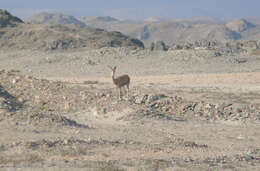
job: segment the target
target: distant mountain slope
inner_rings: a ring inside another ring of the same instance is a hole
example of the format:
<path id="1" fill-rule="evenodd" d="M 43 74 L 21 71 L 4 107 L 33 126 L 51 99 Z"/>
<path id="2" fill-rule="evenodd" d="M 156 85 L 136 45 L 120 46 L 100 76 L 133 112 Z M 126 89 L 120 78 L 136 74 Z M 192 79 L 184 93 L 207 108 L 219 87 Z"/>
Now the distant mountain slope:
<path id="1" fill-rule="evenodd" d="M 260 25 L 254 24 L 250 22 L 245 19 L 235 19 L 230 21 L 225 25 L 229 28 L 229 29 L 234 31 L 240 34 L 241 38 L 241 39 L 250 40 L 259 40 L 260 38 Z"/>
<path id="2" fill-rule="evenodd" d="M 17 17 L 14 16 L 9 13 L 8 11 L 0 9 L 0 28 L 3 27 L 11 26 L 15 26 L 20 23 L 23 23 L 23 21 Z"/>
<path id="3" fill-rule="evenodd" d="M 44 12 L 37 14 L 33 16 L 32 16 L 26 20 L 27 22 L 35 24 L 41 24 L 45 23 L 52 24 L 59 24 L 63 25 L 68 24 L 73 24 L 77 26 L 86 26 L 86 24 L 82 22 L 75 18 L 75 17 L 59 13 L 50 13 Z"/>
<path id="4" fill-rule="evenodd" d="M 113 22 L 120 21 L 118 19 L 108 16 L 98 16 L 96 17 L 81 17 L 80 19 L 86 22 L 98 22 L 96 23 L 101 22 Z"/>
<path id="5" fill-rule="evenodd" d="M 107 29 L 112 28 L 109 30 L 114 31 L 120 31 L 118 30 L 113 30 L 113 29 L 116 25 L 120 25 L 124 23 L 124 22 L 121 21 L 112 17 L 108 16 L 100 16 L 96 17 L 92 16 L 93 17 L 82 17 L 78 18 L 78 20 L 84 23 L 89 26 L 97 28 L 100 28 Z"/>
<path id="6" fill-rule="evenodd" d="M 95 29 L 79 27 L 71 26 L 56 25 L 30 24 L 23 24 L 18 27 L 14 27 L 10 29 L 0 30 L 0 31 L 4 33 L 0 38 L 0 47 L 3 48 L 36 49 L 48 50 L 65 49 L 85 48 L 89 48 L 93 49 L 105 47 L 121 47 L 132 46 L 139 47 L 143 48 L 143 43 L 136 39 L 131 38 L 122 34 L 119 32 L 108 32 L 104 30 L 100 29 Z"/>
<path id="7" fill-rule="evenodd" d="M 232 31 L 225 27 L 225 26 L 217 24 L 192 24 L 180 22 L 156 22 L 158 23 L 153 23 L 147 24 L 142 28 L 139 29 L 139 33 L 135 36 L 143 41 L 148 45 L 153 42 L 158 40 L 162 40 L 166 42 L 167 44 L 171 44 L 179 42 L 183 42 L 201 40 L 203 39 L 208 40 L 235 40 L 240 38 L 240 35 L 235 32 Z M 135 32 L 130 32 L 129 35 L 134 36 Z M 122 31 L 123 33 L 127 34 L 126 32 Z M 145 36 L 145 35 L 149 35 L 150 36 Z M 134 31 L 137 32 L 137 30 Z"/>
<path id="8" fill-rule="evenodd" d="M 260 26 L 255 26 L 257 27 L 252 28 L 241 33 L 240 33 L 242 37 L 242 39 L 247 40 L 260 40 Z"/>
<path id="9" fill-rule="evenodd" d="M 246 19 L 236 19 L 229 21 L 224 21 L 208 17 L 201 17 L 186 19 L 177 19 L 155 18 L 149 18 L 142 21 L 135 21 L 127 20 L 123 21 L 109 16 L 100 16 L 98 17 L 81 17 L 77 19 L 79 21 L 83 23 L 88 26 L 96 28 L 101 28 L 110 31 L 117 31 L 129 36 L 139 39 L 144 43 L 146 47 L 150 46 L 152 42 L 161 40 L 170 45 L 179 42 L 193 42 L 199 40 L 215 40 L 219 41 L 234 40 L 240 40 L 259 39 L 260 35 L 260 26 L 257 25 L 250 22 Z M 40 23 L 53 23 L 47 20 Z M 252 21 L 258 21 L 257 18 L 251 18 Z"/>
<path id="10" fill-rule="evenodd" d="M 231 30 L 239 33 L 240 33 L 255 27 L 255 25 L 251 23 L 244 19 L 235 19 L 230 21 L 225 25 Z"/>
<path id="11" fill-rule="evenodd" d="M 25 23 L 12 27 L 0 27 L 0 48 L 17 49 L 31 49 L 50 50 L 63 49 L 86 48 L 90 48 L 92 49 L 106 47 L 122 47 L 131 46 L 143 48 L 144 46 L 142 42 L 138 40 L 122 34 L 119 32 L 109 32 L 102 29 L 98 29 L 86 27 L 80 27 L 73 25 L 61 25 L 39 24 L 29 24 Z M 6 18 L 12 18 L 9 20 L 0 20 L 5 21 L 4 24 L 12 22 L 14 18 L 11 14 Z M 16 17 L 14 21 L 23 22 Z M 0 18 L 2 18 L 1 14 Z"/>
<path id="12" fill-rule="evenodd" d="M 192 41 L 200 40 L 204 39 L 209 40 L 236 40 L 242 37 L 236 32 L 232 30 L 225 26 L 225 24 L 219 22 L 215 22 L 211 20 L 192 19 L 190 20 L 184 20 L 174 21 L 164 20 L 160 21 L 156 20 L 135 21 L 129 22 L 117 21 L 95 24 L 98 22 L 93 22 L 93 19 L 91 22 L 85 21 L 86 24 L 95 27 L 103 28 L 112 31 L 112 30 L 119 31 L 132 37 L 138 38 L 144 42 L 146 46 L 150 46 L 151 43 L 155 41 L 162 40 L 167 44 L 171 44 L 179 42 Z"/>
<path id="13" fill-rule="evenodd" d="M 143 41 L 148 48 L 153 41 L 163 40 L 167 44 L 171 44 L 179 42 L 183 42 L 200 40 L 204 39 L 209 40 L 237 40 L 242 38 L 239 32 L 233 30 L 226 26 L 224 22 L 216 19 L 203 17 L 199 18 L 184 19 L 182 20 L 164 19 L 150 18 L 143 21 L 121 21 L 114 19 L 113 21 L 105 22 L 100 21 L 96 18 L 93 17 L 91 20 L 80 20 L 90 26 L 96 27 L 103 28 L 110 31 L 114 30 L 119 31 L 125 34 L 139 39 Z M 248 23 L 248 27 L 252 28 Z"/>
<path id="14" fill-rule="evenodd" d="M 251 23 L 255 25 L 260 25 L 260 16 L 257 17 L 257 16 L 253 17 L 245 17 L 246 20 Z"/>

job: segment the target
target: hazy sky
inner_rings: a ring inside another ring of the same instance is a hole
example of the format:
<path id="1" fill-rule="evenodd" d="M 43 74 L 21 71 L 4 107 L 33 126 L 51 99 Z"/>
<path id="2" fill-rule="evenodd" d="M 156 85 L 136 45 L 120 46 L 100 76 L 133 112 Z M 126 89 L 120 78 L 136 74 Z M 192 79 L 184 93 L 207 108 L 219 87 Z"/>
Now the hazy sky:
<path id="1" fill-rule="evenodd" d="M 225 19 L 246 17 L 251 16 L 260 16 L 260 0 L 0 0 L 0 8 L 9 10 L 13 14 L 19 17 L 24 18 L 43 11 L 50 12 L 61 12 L 69 15 L 80 16 L 100 16 L 107 15 L 122 19 L 141 19 L 151 17 L 185 18 L 207 16 Z"/>

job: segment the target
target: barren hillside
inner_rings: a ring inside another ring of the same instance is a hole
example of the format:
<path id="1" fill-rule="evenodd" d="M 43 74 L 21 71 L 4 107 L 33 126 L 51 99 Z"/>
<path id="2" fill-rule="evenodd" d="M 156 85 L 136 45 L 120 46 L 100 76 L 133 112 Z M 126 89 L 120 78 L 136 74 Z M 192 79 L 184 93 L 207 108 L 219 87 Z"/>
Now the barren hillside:
<path id="1" fill-rule="evenodd" d="M 67 15 L 60 13 L 51 13 L 44 12 L 37 14 L 28 18 L 26 21 L 33 24 L 44 24 L 42 23 L 49 24 L 54 24 L 58 25 L 59 24 L 64 25 L 68 25 L 70 24 L 78 26 L 87 26 L 84 23 L 76 19 L 75 17 Z"/>
<path id="2" fill-rule="evenodd" d="M 236 40 L 255 40 L 259 39 L 260 28 L 257 24 L 253 24 L 245 19 L 236 19 L 225 22 L 217 19 L 202 17 L 187 19 L 174 19 L 152 18 L 144 20 L 137 21 L 125 20 L 119 20 L 115 18 L 109 16 L 89 17 L 82 17 L 72 20 L 61 20 L 64 22 L 60 22 L 57 18 L 61 18 L 62 15 L 64 19 L 69 17 L 63 14 L 40 13 L 40 14 L 31 17 L 27 21 L 34 23 L 42 23 L 63 24 L 67 24 L 81 22 L 88 26 L 96 28 L 101 28 L 110 31 L 117 31 L 143 41 L 147 48 L 153 42 L 161 40 L 165 42 L 166 44 L 171 45 L 174 43 L 183 42 L 192 42 L 200 40 L 215 40 L 219 41 Z M 250 21 L 256 21 L 251 19 Z"/>
<path id="3" fill-rule="evenodd" d="M 15 26 L 20 23 L 23 23 L 23 21 L 17 17 L 11 15 L 8 11 L 0 9 L 0 28 L 10 26 Z"/>
<path id="4" fill-rule="evenodd" d="M 259 27 L 251 23 L 244 19 L 239 19 L 228 21 L 227 23 L 212 19 L 204 18 L 200 18 L 177 20 L 168 20 L 162 19 L 138 21 L 120 21 L 116 20 L 103 22 L 95 18 L 87 19 L 89 18 L 81 18 L 81 21 L 89 25 L 94 27 L 103 28 L 109 30 L 116 30 L 121 32 L 127 35 L 138 38 L 144 42 L 146 46 L 150 46 L 151 43 L 155 41 L 162 40 L 167 44 L 171 44 L 179 42 L 193 42 L 199 40 L 216 40 L 220 41 L 227 40 L 237 40 L 244 39 L 248 40 L 255 37 L 255 41 L 258 37 Z"/>
<path id="5" fill-rule="evenodd" d="M 136 39 L 124 35 L 119 32 L 109 32 L 102 29 L 97 29 L 86 27 L 79 27 L 71 25 L 59 25 L 37 24 L 31 24 L 26 23 L 11 27 L 0 27 L 0 44 L 2 49 L 20 49 L 49 50 L 64 49 L 87 48 L 91 48 L 114 47 L 125 47 L 130 46 L 143 48 L 143 43 Z M 1 23 L 6 26 L 11 23 L 13 23 L 13 19 L 14 17 L 10 15 L 6 18 L 4 14 L 0 14 L 2 19 L 1 18 Z M 21 23 L 22 21 L 18 19 L 16 19 Z"/>

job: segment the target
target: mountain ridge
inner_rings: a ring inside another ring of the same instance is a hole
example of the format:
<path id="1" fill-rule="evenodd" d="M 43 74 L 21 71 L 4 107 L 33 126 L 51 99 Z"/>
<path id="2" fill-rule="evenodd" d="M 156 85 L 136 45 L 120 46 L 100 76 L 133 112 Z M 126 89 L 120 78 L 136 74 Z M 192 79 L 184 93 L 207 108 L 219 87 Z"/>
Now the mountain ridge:
<path id="1" fill-rule="evenodd" d="M 72 24 L 39 24 L 25 23 L 20 19 L 11 15 L 10 13 L 7 12 L 3 14 L 8 13 L 8 17 L 4 17 L 7 15 L 0 15 L 0 18 L 5 18 L 4 23 L 12 23 L 15 18 L 20 24 L 14 25 L 10 25 L 13 27 L 0 27 L 0 49 L 17 49 L 52 50 L 61 50 L 81 48 L 87 48 L 96 49 L 104 47 L 125 47 L 132 46 L 138 48 L 144 48 L 143 43 L 139 40 L 125 35 L 119 32 L 110 32 L 103 29 L 94 28 L 88 27 L 84 27 Z"/>

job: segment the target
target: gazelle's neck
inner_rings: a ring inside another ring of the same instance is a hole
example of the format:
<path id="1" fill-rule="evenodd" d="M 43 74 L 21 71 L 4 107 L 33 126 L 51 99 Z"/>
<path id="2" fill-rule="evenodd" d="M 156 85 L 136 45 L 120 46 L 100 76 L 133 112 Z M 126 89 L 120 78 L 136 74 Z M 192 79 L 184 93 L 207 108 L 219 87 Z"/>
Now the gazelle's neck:
<path id="1" fill-rule="evenodd" d="M 113 71 L 112 70 L 111 74 L 113 81 L 115 78 L 115 72 Z"/>

